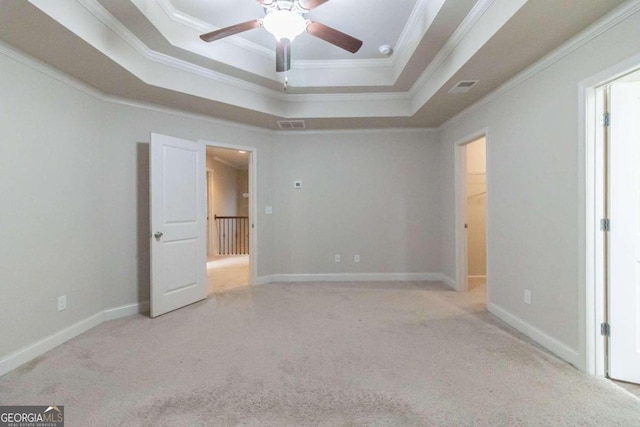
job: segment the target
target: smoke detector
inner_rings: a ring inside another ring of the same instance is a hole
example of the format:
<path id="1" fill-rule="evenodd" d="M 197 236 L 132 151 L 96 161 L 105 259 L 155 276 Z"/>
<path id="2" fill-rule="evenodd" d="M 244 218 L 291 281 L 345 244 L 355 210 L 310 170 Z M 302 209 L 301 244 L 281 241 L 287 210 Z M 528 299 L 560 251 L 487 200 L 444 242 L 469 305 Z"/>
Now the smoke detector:
<path id="1" fill-rule="evenodd" d="M 393 51 L 393 48 L 388 44 L 383 44 L 385 45 L 381 45 L 378 49 L 381 54 L 385 56 L 389 56 L 392 55 Z"/>

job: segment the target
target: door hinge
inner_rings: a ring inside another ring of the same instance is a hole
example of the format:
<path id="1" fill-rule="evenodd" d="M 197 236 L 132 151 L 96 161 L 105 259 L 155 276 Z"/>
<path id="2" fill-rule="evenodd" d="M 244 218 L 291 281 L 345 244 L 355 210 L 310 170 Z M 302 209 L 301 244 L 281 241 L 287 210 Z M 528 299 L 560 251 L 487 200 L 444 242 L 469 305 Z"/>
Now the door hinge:
<path id="1" fill-rule="evenodd" d="M 610 230 L 610 220 L 608 219 L 601 219 L 600 224 L 600 230 L 604 232 L 609 232 Z"/>
<path id="2" fill-rule="evenodd" d="M 609 127 L 611 122 L 611 118 L 610 113 L 604 113 L 601 118 L 601 122 L 604 127 Z"/>
<path id="3" fill-rule="evenodd" d="M 601 323 L 601 335 L 606 337 L 610 337 L 610 325 L 607 323 Z"/>

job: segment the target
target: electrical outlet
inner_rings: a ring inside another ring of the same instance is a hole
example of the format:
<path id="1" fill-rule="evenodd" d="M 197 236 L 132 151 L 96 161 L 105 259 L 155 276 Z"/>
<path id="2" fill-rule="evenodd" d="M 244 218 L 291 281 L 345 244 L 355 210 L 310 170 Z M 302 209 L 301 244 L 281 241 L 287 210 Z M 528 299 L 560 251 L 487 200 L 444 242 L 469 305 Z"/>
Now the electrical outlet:
<path id="1" fill-rule="evenodd" d="M 67 307 L 67 302 L 66 295 L 63 295 L 58 297 L 57 306 L 59 311 L 65 310 Z"/>
<path id="2" fill-rule="evenodd" d="M 340 263 L 341 261 L 341 256 L 340 254 L 336 254 L 334 258 L 336 263 Z"/>
<path id="3" fill-rule="evenodd" d="M 359 263 L 360 261 L 360 256 L 359 254 L 355 254 L 354 257 L 354 263 Z"/>
<path id="4" fill-rule="evenodd" d="M 530 305 L 531 303 L 531 291 L 529 290 L 525 290 L 524 293 L 524 301 L 525 303 Z"/>

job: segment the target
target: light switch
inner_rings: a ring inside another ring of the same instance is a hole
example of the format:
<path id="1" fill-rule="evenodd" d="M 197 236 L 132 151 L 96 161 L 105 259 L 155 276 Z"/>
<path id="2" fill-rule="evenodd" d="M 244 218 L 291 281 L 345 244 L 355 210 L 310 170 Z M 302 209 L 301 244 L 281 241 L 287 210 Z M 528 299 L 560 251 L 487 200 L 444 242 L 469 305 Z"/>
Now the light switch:
<path id="1" fill-rule="evenodd" d="M 265 209 L 265 213 L 266 215 L 270 215 L 273 213 L 273 209 L 272 206 L 266 206 Z"/>
<path id="2" fill-rule="evenodd" d="M 302 187 L 302 182 L 300 181 L 294 181 L 294 188 L 299 189 L 303 188 Z"/>

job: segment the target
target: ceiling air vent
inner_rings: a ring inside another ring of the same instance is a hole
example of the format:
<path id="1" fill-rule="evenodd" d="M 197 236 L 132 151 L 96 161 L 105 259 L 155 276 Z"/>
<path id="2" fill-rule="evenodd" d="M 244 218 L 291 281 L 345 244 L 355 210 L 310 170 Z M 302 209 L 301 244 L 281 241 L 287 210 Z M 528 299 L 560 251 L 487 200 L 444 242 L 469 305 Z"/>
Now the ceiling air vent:
<path id="1" fill-rule="evenodd" d="M 304 120 L 285 120 L 281 121 L 277 121 L 279 128 L 285 130 L 298 130 L 305 129 L 305 124 Z"/>
<path id="2" fill-rule="evenodd" d="M 464 80 L 466 81 L 461 81 L 459 82 L 451 88 L 448 92 L 451 93 L 465 93 L 467 92 L 474 86 L 478 83 L 478 80 Z"/>

